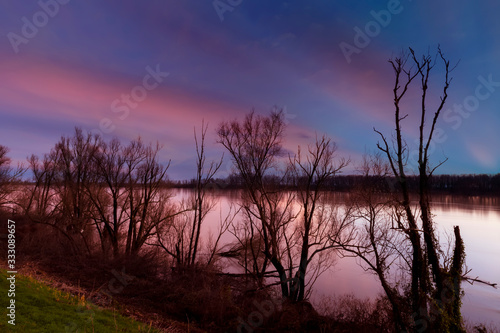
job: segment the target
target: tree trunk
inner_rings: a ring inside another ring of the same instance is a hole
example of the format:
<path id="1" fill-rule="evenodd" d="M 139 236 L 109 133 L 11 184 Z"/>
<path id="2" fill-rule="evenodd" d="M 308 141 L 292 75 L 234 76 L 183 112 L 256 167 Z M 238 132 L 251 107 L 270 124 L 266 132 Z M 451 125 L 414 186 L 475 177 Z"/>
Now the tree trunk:
<path id="1" fill-rule="evenodd" d="M 455 240 L 455 244 L 454 253 L 450 275 L 453 287 L 453 297 L 450 311 L 451 319 L 452 317 L 451 330 L 453 332 L 465 332 L 462 326 L 461 319 L 462 319 L 461 312 L 461 276 L 465 258 L 465 250 L 462 237 L 461 239 L 460 229 L 458 225 L 454 227 Z"/>

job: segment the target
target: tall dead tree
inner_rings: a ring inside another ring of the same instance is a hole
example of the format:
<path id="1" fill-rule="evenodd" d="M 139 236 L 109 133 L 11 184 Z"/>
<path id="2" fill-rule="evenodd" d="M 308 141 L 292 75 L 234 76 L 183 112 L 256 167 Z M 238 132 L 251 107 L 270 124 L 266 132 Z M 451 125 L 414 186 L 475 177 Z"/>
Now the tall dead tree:
<path id="1" fill-rule="evenodd" d="M 406 219 L 399 222 L 398 229 L 408 236 L 412 247 L 411 270 L 411 300 L 415 330 L 422 328 L 441 332 L 462 332 L 464 328 L 459 310 L 461 271 L 464 260 L 464 251 L 456 252 L 456 269 L 447 271 L 440 262 L 440 249 L 438 244 L 430 207 L 430 179 L 433 173 L 443 162 L 432 168 L 430 162 L 430 149 L 438 120 L 448 96 L 448 90 L 451 80 L 449 74 L 453 69 L 439 47 L 435 57 L 427 54 L 418 59 L 411 47 L 410 52 L 390 61 L 395 75 L 395 82 L 393 90 L 395 113 L 395 126 L 394 141 L 391 145 L 386 136 L 375 129 L 383 142 L 377 145 L 387 158 L 392 172 L 398 182 L 401 196 L 399 204 L 405 211 Z M 403 135 L 402 123 L 409 115 L 402 112 L 402 102 L 414 80 L 418 82 L 421 90 L 417 155 L 417 166 L 419 178 L 418 203 L 420 217 L 412 210 L 407 175 L 411 171 L 407 162 L 412 155 Z M 443 64 L 444 72 L 441 96 L 433 111 L 428 111 L 429 83 L 430 74 L 438 62 Z M 456 227 L 455 238 L 455 248 L 463 248 L 459 228 Z M 430 118 L 430 127 L 426 125 Z M 454 297 L 447 297 L 450 292 Z"/>
<path id="2" fill-rule="evenodd" d="M 208 265 L 213 263 L 222 234 L 227 230 L 232 220 L 231 211 L 225 219 L 221 219 L 217 233 L 216 239 L 208 246 L 208 250 L 206 254 L 206 260 L 200 260 L 201 229 L 204 221 L 208 213 L 213 209 L 217 202 L 214 198 L 210 197 L 209 191 L 213 186 L 213 181 L 215 175 L 222 165 L 223 155 L 220 160 L 207 163 L 206 159 L 205 142 L 208 125 L 203 120 L 199 138 L 195 127 L 194 136 L 196 154 L 196 176 L 193 182 L 194 186 L 194 190 L 189 198 L 181 204 L 182 208 L 178 208 L 178 212 L 172 218 L 169 224 L 161 227 L 160 231 L 157 235 L 157 245 L 167 252 L 174 260 L 177 267 L 182 270 L 186 268 L 195 266 L 197 264 Z"/>
<path id="3" fill-rule="evenodd" d="M 200 142 L 199 143 L 195 128 L 194 131 L 194 136 L 197 156 L 196 163 L 197 170 L 195 182 L 194 205 L 194 214 L 189 243 L 188 258 L 188 265 L 194 265 L 196 261 L 196 257 L 198 250 L 202 223 L 208 212 L 212 209 L 216 202 L 211 202 L 207 195 L 208 187 L 212 181 L 214 176 L 222 165 L 223 157 L 217 162 L 213 161 L 207 167 L 206 162 L 205 141 L 206 133 L 208 129 L 208 124 L 205 125 L 204 121 L 202 121 Z"/>

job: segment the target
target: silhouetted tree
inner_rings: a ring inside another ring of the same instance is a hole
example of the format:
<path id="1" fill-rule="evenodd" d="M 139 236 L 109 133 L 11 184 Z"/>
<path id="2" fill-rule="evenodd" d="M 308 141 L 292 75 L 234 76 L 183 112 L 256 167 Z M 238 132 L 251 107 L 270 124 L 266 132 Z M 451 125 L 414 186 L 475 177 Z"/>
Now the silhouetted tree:
<path id="1" fill-rule="evenodd" d="M 436 124 L 447 99 L 450 80 L 450 63 L 439 49 L 435 58 L 426 54 L 419 60 L 411 48 L 409 54 L 390 60 L 395 76 L 395 82 L 393 90 L 395 111 L 395 126 L 394 141 L 391 145 L 384 134 L 376 130 L 383 142 L 377 146 L 387 157 L 391 170 L 398 182 L 401 195 L 400 204 L 405 210 L 405 220 L 399 220 L 397 228 L 408 236 L 412 247 L 411 270 L 411 300 L 415 330 L 428 328 L 433 331 L 446 332 L 464 332 L 460 310 L 460 289 L 461 273 L 465 254 L 462 250 L 455 253 L 454 266 L 448 270 L 441 265 L 439 256 L 440 250 L 436 237 L 430 206 L 430 178 L 434 172 L 443 162 L 432 168 L 429 160 L 431 144 L 436 131 Z M 411 172 L 407 161 L 413 157 L 403 137 L 402 122 L 408 115 L 402 113 L 402 101 L 413 81 L 420 81 L 421 98 L 418 133 L 417 164 L 417 172 L 419 176 L 418 195 L 418 214 L 414 212 L 410 199 L 410 192 L 407 180 L 407 173 Z M 440 99 L 430 118 L 430 129 L 425 125 L 428 120 L 428 96 L 430 72 L 434 69 L 437 60 L 442 61 L 444 68 L 444 81 Z M 463 244 L 458 227 L 455 228 L 455 248 L 461 249 Z M 453 298 L 446 297 L 451 293 Z M 417 217 L 420 216 L 420 224 Z"/>
<path id="2" fill-rule="evenodd" d="M 91 188 L 89 188 L 89 198 L 93 202 L 96 213 L 94 217 L 95 225 L 99 235 L 103 252 L 108 255 L 110 248 L 112 251 L 112 255 L 116 257 L 120 254 L 120 246 L 121 228 L 126 222 L 127 203 L 128 193 L 126 187 L 131 170 L 127 168 L 126 147 L 122 145 L 118 139 L 115 138 L 108 142 L 101 140 L 98 151 L 95 155 L 93 160 L 95 164 L 95 177 Z"/>
<path id="3" fill-rule="evenodd" d="M 29 186 L 25 193 L 22 205 L 28 217 L 34 222 L 52 226 L 67 238 L 74 252 L 82 252 L 76 240 L 81 239 L 87 252 L 91 253 L 92 225 L 92 204 L 86 192 L 87 188 L 93 180 L 94 168 L 93 159 L 98 149 L 100 138 L 89 133 L 85 135 L 80 128 L 76 128 L 73 137 L 61 137 L 49 154 L 44 155 L 42 161 L 35 154 L 28 158 L 29 166 L 33 175 L 34 186 Z"/>
<path id="4" fill-rule="evenodd" d="M 244 239 L 239 238 L 244 250 L 249 249 L 251 263 L 244 265 L 256 279 L 258 286 L 262 287 L 267 271 L 268 263 L 272 264 L 279 279 L 283 297 L 289 298 L 289 294 L 287 270 L 284 265 L 286 247 L 282 244 L 289 236 L 286 231 L 295 217 L 292 209 L 293 193 L 280 190 L 279 182 L 265 181 L 274 179 L 265 177 L 278 172 L 277 160 L 281 152 L 281 146 L 285 125 L 282 111 L 273 111 L 269 117 L 257 116 L 253 113 L 248 114 L 242 122 L 234 121 L 221 123 L 217 131 L 219 143 L 227 149 L 239 174 L 245 186 L 242 196 L 242 204 L 243 214 L 246 219 L 242 227 Z M 281 173 L 280 179 L 286 179 L 287 171 Z"/>
<path id="5" fill-rule="evenodd" d="M 361 167 L 362 177 L 351 193 L 348 204 L 353 210 L 353 216 L 357 219 L 356 228 L 356 237 L 353 241 L 342 244 L 345 256 L 354 256 L 361 259 L 360 264 L 365 270 L 373 272 L 379 280 L 392 309 L 393 320 L 395 325 L 395 332 L 405 332 L 409 327 L 409 320 L 407 302 L 405 298 L 406 287 L 407 257 L 411 257 L 411 246 L 404 234 L 398 231 L 394 226 L 404 213 L 403 209 L 394 199 L 393 195 L 380 186 L 380 180 L 385 178 L 389 172 L 389 166 L 383 162 L 380 155 L 369 156 L 365 155 Z"/>
<path id="6" fill-rule="evenodd" d="M 223 156 L 218 162 L 212 161 L 209 166 L 206 166 L 205 141 L 205 138 L 208 127 L 202 120 L 201 134 L 200 143 L 198 139 L 195 128 L 194 130 L 194 136 L 197 156 L 196 163 L 197 170 L 195 182 L 194 205 L 194 213 L 189 244 L 188 257 L 188 263 L 193 266 L 195 263 L 199 245 L 200 234 L 202 223 L 208 212 L 214 207 L 215 202 L 207 198 L 207 187 L 212 181 L 214 176 L 221 166 L 223 161 Z"/>
<path id="7" fill-rule="evenodd" d="M 239 252 L 245 272 L 255 277 L 259 286 L 263 287 L 264 277 L 278 277 L 283 297 L 293 302 L 305 300 L 306 292 L 306 275 L 309 268 L 314 261 L 314 271 L 310 275 L 310 282 L 314 282 L 326 257 L 322 255 L 352 236 L 348 230 L 352 222 L 348 213 L 340 214 L 336 208 L 321 200 L 325 182 L 346 166 L 346 160 L 340 160 L 336 164 L 334 157 L 336 147 L 326 136 L 316 140 L 315 144 L 308 148 L 308 153 L 304 156 L 299 149 L 297 155 L 290 157 L 284 168 L 279 169 L 279 158 L 281 154 L 281 145 L 285 126 L 282 112 L 274 110 L 268 118 L 249 113 L 242 122 L 235 121 L 222 123 L 218 128 L 219 141 L 229 152 L 244 184 L 241 203 L 244 218 L 239 227 L 232 230 L 239 244 L 226 253 L 227 255 Z M 283 185 L 293 185 L 297 191 L 287 191 Z M 273 273 L 268 271 L 269 263 L 274 269 Z M 300 213 L 302 217 L 300 222 L 296 221 Z M 300 204 L 297 209 L 297 199 Z"/>
<path id="8" fill-rule="evenodd" d="M 328 137 L 316 138 L 315 144 L 308 147 L 307 153 L 303 155 L 299 146 L 297 154 L 289 159 L 293 187 L 297 190 L 297 198 L 301 206 L 300 222 L 298 226 L 298 233 L 299 239 L 298 246 L 300 253 L 298 260 L 298 267 L 292 279 L 292 284 L 290 290 L 290 300 L 299 301 L 304 300 L 306 289 L 306 275 L 309 265 L 323 252 L 336 248 L 352 239 L 352 220 L 350 214 L 350 207 L 346 207 L 345 211 L 341 214 L 332 207 L 327 205 L 323 200 L 326 181 L 332 178 L 344 168 L 349 163 L 344 159 L 335 160 L 336 145 Z M 293 272 L 292 265 L 295 260 L 290 260 L 290 273 Z M 318 261 L 316 265 L 322 265 Z"/>
<path id="9" fill-rule="evenodd" d="M 144 146 L 140 138 L 131 142 L 129 146 L 125 149 L 124 154 L 126 160 L 128 179 L 128 205 L 127 209 L 129 222 L 126 246 L 126 254 L 137 254 L 144 244 L 155 235 L 159 226 L 164 223 L 168 223 L 172 215 L 175 215 L 174 206 L 170 199 L 172 196 L 168 188 L 164 186 L 167 179 L 167 173 L 170 163 L 165 166 L 160 163 L 159 158 L 159 153 L 161 149 L 160 144 Z"/>
<path id="10" fill-rule="evenodd" d="M 8 155 L 9 150 L 6 146 L 0 145 L 0 208 L 4 208 L 8 205 L 12 206 L 16 201 L 13 195 L 15 188 L 18 182 L 20 182 L 22 176 L 26 170 L 22 165 L 18 165 L 15 169 L 12 165 L 12 162 Z"/>
<path id="11" fill-rule="evenodd" d="M 208 265 L 212 263 L 216 255 L 220 239 L 224 232 L 226 232 L 234 217 L 234 213 L 230 212 L 225 218 L 221 218 L 216 238 L 212 243 L 208 245 L 206 260 L 199 260 L 201 227 L 208 213 L 213 209 L 217 202 L 214 198 L 210 197 L 209 191 L 213 186 L 214 176 L 222 165 L 223 157 L 218 161 L 212 161 L 207 166 L 205 147 L 205 138 L 208 127 L 203 120 L 201 130 L 199 141 L 195 127 L 194 132 L 194 137 L 196 153 L 196 177 L 193 182 L 194 188 L 192 195 L 188 198 L 187 202 L 183 202 L 177 212 L 172 218 L 169 224 L 162 226 L 161 231 L 157 235 L 157 245 L 167 252 L 174 260 L 178 268 L 182 269 L 199 264 Z"/>

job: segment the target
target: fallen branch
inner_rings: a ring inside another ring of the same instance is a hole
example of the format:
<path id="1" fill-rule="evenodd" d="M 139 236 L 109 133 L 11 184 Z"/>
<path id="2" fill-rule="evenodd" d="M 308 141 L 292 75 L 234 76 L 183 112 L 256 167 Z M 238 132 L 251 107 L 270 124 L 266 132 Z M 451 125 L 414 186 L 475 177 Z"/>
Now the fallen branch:
<path id="1" fill-rule="evenodd" d="M 474 278 L 469 277 L 465 276 L 463 276 L 462 279 L 468 282 L 472 285 L 475 283 L 473 282 L 475 282 L 487 285 L 492 287 L 496 289 L 497 289 L 497 283 L 493 283 L 479 279 L 478 277 Z"/>

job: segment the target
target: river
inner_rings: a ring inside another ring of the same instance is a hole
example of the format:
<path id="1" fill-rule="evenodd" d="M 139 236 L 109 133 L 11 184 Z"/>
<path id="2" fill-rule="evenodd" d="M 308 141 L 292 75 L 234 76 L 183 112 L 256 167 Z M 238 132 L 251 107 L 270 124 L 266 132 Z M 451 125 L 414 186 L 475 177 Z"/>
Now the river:
<path id="1" fill-rule="evenodd" d="M 433 196 L 432 211 L 440 239 L 446 239 L 446 233 L 452 234 L 454 225 L 460 226 L 461 233 L 465 244 L 467 268 L 471 270 L 468 276 L 500 284 L 500 198 L 494 197 L 473 197 L 449 195 Z M 319 277 L 314 286 L 310 301 L 317 306 L 323 298 L 350 293 L 359 298 L 373 298 L 382 292 L 379 282 L 374 275 L 364 271 L 354 258 L 339 258 L 334 265 Z M 462 286 L 465 292 L 462 311 L 464 317 L 470 324 L 482 323 L 500 327 L 500 290 L 480 283 L 470 284 L 463 281 Z M 212 195 L 218 201 L 214 208 L 207 216 L 202 229 L 202 235 L 207 236 L 210 232 L 214 233 L 221 217 L 226 215 L 231 205 L 237 203 L 239 196 L 238 191 L 219 191 Z M 186 198 L 192 190 L 174 190 L 176 200 Z M 223 245 L 234 240 L 232 234 L 226 233 L 220 240 Z"/>

